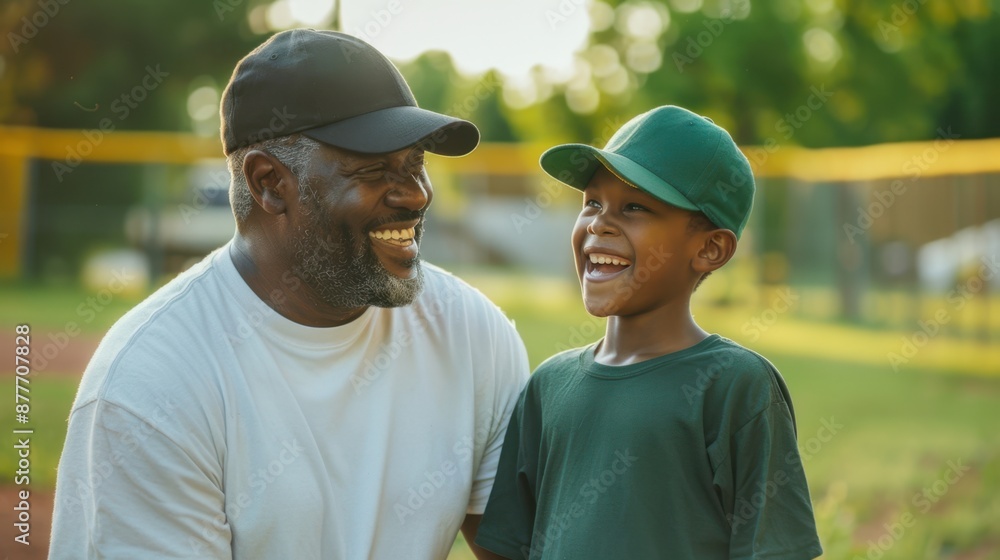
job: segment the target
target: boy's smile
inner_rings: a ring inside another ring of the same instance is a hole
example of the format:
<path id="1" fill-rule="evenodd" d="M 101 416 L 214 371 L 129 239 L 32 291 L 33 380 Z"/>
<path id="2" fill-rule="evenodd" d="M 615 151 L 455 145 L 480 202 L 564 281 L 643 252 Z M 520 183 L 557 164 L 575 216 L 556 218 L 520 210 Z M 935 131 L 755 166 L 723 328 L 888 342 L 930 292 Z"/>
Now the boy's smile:
<path id="1" fill-rule="evenodd" d="M 687 229 L 692 213 L 666 204 L 646 192 L 628 185 L 602 166 L 584 189 L 584 204 L 573 230 L 572 243 L 586 309 L 595 316 L 628 316 L 652 310 L 676 299 L 688 297 L 698 274 L 689 266 L 685 266 L 697 251 L 698 241 Z"/>

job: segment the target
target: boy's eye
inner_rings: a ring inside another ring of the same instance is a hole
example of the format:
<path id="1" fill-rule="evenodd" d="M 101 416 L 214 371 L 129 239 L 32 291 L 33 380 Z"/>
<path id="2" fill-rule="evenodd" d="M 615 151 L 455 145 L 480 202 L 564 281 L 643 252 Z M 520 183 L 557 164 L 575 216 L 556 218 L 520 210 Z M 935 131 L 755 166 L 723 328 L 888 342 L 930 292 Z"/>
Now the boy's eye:
<path id="1" fill-rule="evenodd" d="M 632 203 L 630 203 L 625 206 L 626 211 L 627 210 L 638 211 L 643 211 L 648 210 L 643 206 L 638 204 Z"/>
<path id="2" fill-rule="evenodd" d="M 585 207 L 597 208 L 601 207 L 600 203 L 593 199 L 588 199 L 586 200 L 585 201 Z"/>

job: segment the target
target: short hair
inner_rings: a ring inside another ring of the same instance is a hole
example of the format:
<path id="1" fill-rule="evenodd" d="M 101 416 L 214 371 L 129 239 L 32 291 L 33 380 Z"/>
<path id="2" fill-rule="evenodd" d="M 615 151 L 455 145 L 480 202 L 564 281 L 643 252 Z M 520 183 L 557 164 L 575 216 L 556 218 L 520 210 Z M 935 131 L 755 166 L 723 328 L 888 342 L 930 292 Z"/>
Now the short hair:
<path id="1" fill-rule="evenodd" d="M 703 212 L 697 211 L 692 213 L 687 226 L 687 232 L 690 234 L 718 229 L 720 228 L 703 213 Z M 696 284 L 693 291 L 696 291 L 703 281 L 713 273 L 709 271 L 700 278 Z"/>
<path id="2" fill-rule="evenodd" d="M 288 168 L 300 181 L 300 185 L 304 185 L 305 181 L 301 175 L 310 159 L 321 146 L 319 142 L 300 134 L 295 134 L 269 139 L 234 150 L 226 157 L 231 179 L 229 193 L 230 203 L 237 223 L 243 223 L 251 212 L 254 202 L 243 171 L 243 163 L 248 152 L 252 150 L 262 150 L 272 155 Z M 308 188 L 301 188 L 300 197 L 304 198 L 309 193 Z"/>

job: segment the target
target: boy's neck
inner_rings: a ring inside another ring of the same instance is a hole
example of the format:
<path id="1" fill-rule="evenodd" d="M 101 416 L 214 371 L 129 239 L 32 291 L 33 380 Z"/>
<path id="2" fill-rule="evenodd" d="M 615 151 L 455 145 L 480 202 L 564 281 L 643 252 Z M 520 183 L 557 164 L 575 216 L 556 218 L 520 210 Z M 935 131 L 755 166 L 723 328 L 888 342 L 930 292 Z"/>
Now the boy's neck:
<path id="1" fill-rule="evenodd" d="M 606 335 L 597 348 L 595 354 L 595 360 L 601 364 L 619 366 L 634 364 L 688 348 L 702 341 L 710 335 L 696 324 L 690 312 L 688 300 L 669 306 L 664 306 L 644 314 L 625 317 L 619 316 L 608 316 Z"/>

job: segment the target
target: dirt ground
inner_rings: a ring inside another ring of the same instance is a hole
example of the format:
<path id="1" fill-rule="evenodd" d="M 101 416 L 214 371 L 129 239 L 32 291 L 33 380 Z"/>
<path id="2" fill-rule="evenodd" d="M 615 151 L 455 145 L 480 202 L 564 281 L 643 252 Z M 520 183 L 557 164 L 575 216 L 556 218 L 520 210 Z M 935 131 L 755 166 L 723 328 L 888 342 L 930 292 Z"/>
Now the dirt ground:
<path id="1" fill-rule="evenodd" d="M 47 363 L 44 370 L 33 370 L 32 375 L 37 376 L 55 375 L 64 376 L 81 376 L 104 334 L 81 334 L 71 340 L 60 350 L 48 337 L 48 333 L 39 329 L 33 329 L 31 343 L 32 353 L 42 352 L 48 346 L 52 346 L 48 350 L 50 358 L 46 359 Z M 15 348 L 15 335 L 13 328 L 0 330 L 0 348 Z"/>

